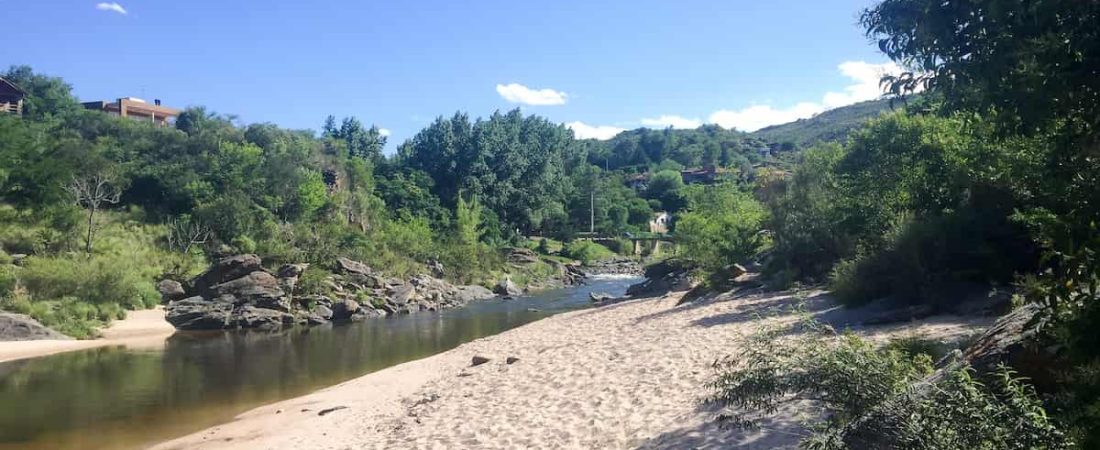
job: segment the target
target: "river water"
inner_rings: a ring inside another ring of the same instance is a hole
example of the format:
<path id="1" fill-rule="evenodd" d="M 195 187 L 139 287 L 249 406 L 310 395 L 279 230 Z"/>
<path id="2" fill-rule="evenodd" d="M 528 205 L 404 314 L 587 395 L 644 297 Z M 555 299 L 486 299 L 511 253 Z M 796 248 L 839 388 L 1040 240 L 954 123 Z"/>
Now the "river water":
<path id="1" fill-rule="evenodd" d="M 0 449 L 66 449 L 139 448 L 230 421 L 234 416 L 257 406 L 298 396 L 391 366 L 446 351 L 468 341 L 498 333 L 557 313 L 589 307 L 588 293 L 603 292 L 620 295 L 638 278 L 595 278 L 587 285 L 539 293 L 511 300 L 488 300 L 441 312 L 372 320 L 352 324 L 298 329 L 280 333 L 238 332 L 178 333 L 167 339 L 163 348 L 139 350 L 116 347 L 106 347 L 0 364 Z"/>

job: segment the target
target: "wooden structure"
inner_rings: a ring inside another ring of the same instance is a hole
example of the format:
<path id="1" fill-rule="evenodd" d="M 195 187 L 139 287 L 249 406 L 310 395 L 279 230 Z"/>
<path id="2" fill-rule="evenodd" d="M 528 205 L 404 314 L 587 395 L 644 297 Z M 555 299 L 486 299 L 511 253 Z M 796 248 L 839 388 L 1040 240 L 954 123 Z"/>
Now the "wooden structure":
<path id="1" fill-rule="evenodd" d="M 0 112 L 21 115 L 23 110 L 24 99 L 26 98 L 26 92 L 11 82 L 1 77 L 0 78 Z"/>
<path id="2" fill-rule="evenodd" d="M 152 105 L 141 99 L 132 97 L 123 97 L 113 102 L 101 101 L 87 102 L 83 103 L 85 108 L 102 111 L 112 115 L 131 118 L 135 120 L 146 121 L 163 126 L 168 125 L 170 121 L 179 116 L 181 110 L 162 106 L 160 100 L 155 100 Z"/>

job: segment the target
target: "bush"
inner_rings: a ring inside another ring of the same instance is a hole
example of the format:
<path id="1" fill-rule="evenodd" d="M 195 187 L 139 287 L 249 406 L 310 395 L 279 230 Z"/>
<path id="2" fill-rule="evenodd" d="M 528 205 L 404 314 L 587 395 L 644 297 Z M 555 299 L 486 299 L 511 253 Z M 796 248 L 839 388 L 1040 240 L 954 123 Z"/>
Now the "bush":
<path id="1" fill-rule="evenodd" d="M 583 240 L 576 240 L 566 244 L 563 248 L 562 255 L 566 257 L 581 261 L 585 264 L 589 264 L 598 261 L 612 258 L 616 255 L 608 248 L 595 242 Z"/>
<path id="2" fill-rule="evenodd" d="M 801 441 L 802 448 L 817 449 L 879 448 L 931 449 L 1053 449 L 1070 448 L 1069 442 L 1046 415 L 1032 389 L 1005 368 L 980 380 L 969 367 L 954 363 L 943 369 L 938 377 L 932 378 L 932 361 L 929 355 L 911 351 L 915 346 L 891 345 L 880 347 L 851 333 L 837 335 L 829 328 L 811 322 L 803 325 L 810 332 L 791 338 L 782 337 L 788 330 L 766 329 L 751 337 L 739 354 L 716 363 L 717 378 L 707 386 L 713 392 L 708 401 L 730 409 L 719 419 L 728 424 L 751 428 L 762 418 L 777 411 L 782 404 L 808 400 L 823 409 L 823 419 L 809 427 L 813 431 Z"/>
<path id="3" fill-rule="evenodd" d="M 677 250 L 681 257 L 693 260 L 706 271 L 715 272 L 728 265 L 742 262 L 755 256 L 767 246 L 767 240 L 762 230 L 767 213 L 763 206 L 748 194 L 737 191 L 732 186 L 707 186 L 701 190 L 691 192 L 689 210 L 678 218 L 675 225 L 675 234 L 679 240 Z"/>

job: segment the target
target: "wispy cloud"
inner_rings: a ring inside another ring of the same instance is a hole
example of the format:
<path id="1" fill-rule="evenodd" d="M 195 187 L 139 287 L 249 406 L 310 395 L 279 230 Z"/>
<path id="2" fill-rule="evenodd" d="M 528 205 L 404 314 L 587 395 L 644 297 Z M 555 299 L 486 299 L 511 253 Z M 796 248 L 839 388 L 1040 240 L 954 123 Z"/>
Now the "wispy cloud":
<path id="1" fill-rule="evenodd" d="M 791 122 L 799 119 L 808 118 L 827 110 L 860 102 L 880 98 L 883 94 L 883 90 L 879 83 L 882 76 L 887 74 L 896 75 L 902 72 L 901 68 L 894 63 L 874 64 L 861 61 L 848 61 L 839 65 L 837 70 L 854 82 L 841 92 L 827 92 L 820 102 L 802 102 L 791 106 L 778 108 L 768 105 L 755 105 L 735 110 L 719 110 L 709 115 L 708 122 L 717 124 L 725 128 L 735 128 L 739 130 L 751 132 L 767 126 Z"/>
<path id="2" fill-rule="evenodd" d="M 517 83 L 511 83 L 506 85 L 498 84 L 495 89 L 503 98 L 509 102 L 535 106 L 556 105 L 561 105 L 566 103 L 567 95 L 563 92 L 557 91 L 549 88 L 543 89 L 532 89 Z"/>
<path id="3" fill-rule="evenodd" d="M 391 135 L 391 130 L 384 128 L 380 128 L 379 130 L 379 134 L 384 137 L 387 137 Z"/>
<path id="4" fill-rule="evenodd" d="M 96 9 L 103 11 L 109 11 L 124 15 L 128 15 L 128 12 L 123 6 L 118 3 L 114 2 L 109 3 L 105 2 L 100 3 L 96 4 Z"/>
<path id="5" fill-rule="evenodd" d="M 643 118 L 641 121 L 644 126 L 664 128 L 671 127 L 677 129 L 692 129 L 697 128 L 703 124 L 702 120 L 693 118 L 687 118 L 675 115 L 663 115 L 657 118 Z"/>
<path id="6" fill-rule="evenodd" d="M 564 124 L 573 131 L 577 139 L 588 139 L 607 140 L 626 130 L 622 128 L 611 126 L 597 126 L 589 125 L 579 121 L 575 121 Z"/>

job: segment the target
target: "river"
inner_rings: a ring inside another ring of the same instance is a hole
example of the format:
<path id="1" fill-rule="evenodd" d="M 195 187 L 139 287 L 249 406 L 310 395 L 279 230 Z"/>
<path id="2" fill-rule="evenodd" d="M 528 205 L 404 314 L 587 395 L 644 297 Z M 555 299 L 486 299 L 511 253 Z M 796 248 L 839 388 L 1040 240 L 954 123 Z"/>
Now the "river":
<path id="1" fill-rule="evenodd" d="M 280 333 L 243 332 L 177 333 L 167 339 L 163 348 L 139 350 L 117 347 L 104 347 L 0 364 L 0 449 L 65 449 L 140 448 L 232 420 L 238 414 L 261 405 L 302 395 L 381 369 L 446 351 L 466 342 L 496 334 L 554 314 L 588 307 L 590 292 L 604 292 L 620 295 L 639 278 L 594 278 L 588 285 L 543 292 L 510 300 L 498 299 L 476 302 L 462 308 L 343 325 L 296 329 Z"/>

